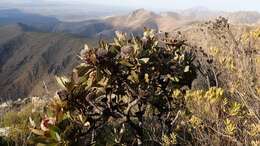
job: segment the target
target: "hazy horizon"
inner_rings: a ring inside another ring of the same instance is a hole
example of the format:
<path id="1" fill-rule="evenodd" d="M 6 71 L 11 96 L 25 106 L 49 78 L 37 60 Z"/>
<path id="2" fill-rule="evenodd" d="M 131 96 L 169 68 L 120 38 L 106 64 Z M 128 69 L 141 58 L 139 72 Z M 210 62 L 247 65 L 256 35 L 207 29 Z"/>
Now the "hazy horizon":
<path id="1" fill-rule="evenodd" d="M 223 11 L 256 11 L 260 12 L 260 1 L 258 0 L 220 0 L 216 1 L 208 0 L 123 0 L 125 1 L 119 0 L 106 0 L 100 0 L 96 1 L 88 0 L 72 0 L 74 1 L 68 0 L 36 0 L 38 1 L 32 0 L 0 0 L 0 6 L 2 3 L 2 8 L 10 6 L 25 5 L 35 4 L 42 5 L 53 5 L 55 4 L 56 6 L 64 4 L 70 4 L 79 5 L 82 7 L 86 7 L 90 4 L 99 5 L 110 7 L 116 7 L 120 8 L 120 7 L 124 8 L 135 9 L 143 8 L 145 9 L 157 11 L 170 11 L 187 9 L 196 7 L 205 8 L 212 10 Z M 98 8 L 97 11 L 99 11 Z"/>

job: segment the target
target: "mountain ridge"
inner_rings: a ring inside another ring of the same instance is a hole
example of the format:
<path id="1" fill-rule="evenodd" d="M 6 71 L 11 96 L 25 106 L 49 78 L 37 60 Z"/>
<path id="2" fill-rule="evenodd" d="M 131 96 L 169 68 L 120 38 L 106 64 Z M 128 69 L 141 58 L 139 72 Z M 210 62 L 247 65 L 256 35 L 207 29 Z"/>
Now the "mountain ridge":
<path id="1" fill-rule="evenodd" d="M 182 14 L 174 12 L 169 12 L 157 13 L 143 9 L 139 9 L 126 15 L 114 16 L 101 19 L 95 19 L 79 22 L 60 22 L 55 20 L 54 26 L 52 21 L 46 21 L 51 23 L 51 27 L 45 23 L 48 27 L 41 27 L 45 25 L 38 25 L 42 20 L 37 23 L 31 23 L 30 17 L 34 18 L 36 15 L 21 15 L 25 18 L 21 23 L 12 16 L 10 20 L 15 20 L 1 26 L 1 17 L 0 18 L 0 77 L 1 81 L 0 86 L 0 98 L 17 98 L 26 97 L 30 95 L 40 96 L 46 94 L 46 86 L 51 94 L 56 91 L 57 87 L 54 76 L 62 73 L 67 74 L 74 66 L 78 60 L 76 57 L 85 43 L 92 45 L 100 39 L 108 40 L 112 38 L 116 30 L 127 32 L 128 34 L 141 35 L 144 27 L 152 28 L 157 30 L 170 32 L 178 29 L 181 30 L 192 30 L 194 24 L 203 23 L 205 17 L 199 18 L 195 16 L 193 20 L 188 15 L 184 17 Z M 243 24 L 250 24 L 257 25 L 260 20 L 260 14 L 253 12 L 250 13 L 240 12 L 234 13 L 227 13 L 233 22 L 239 21 Z M 53 20 L 53 18 L 43 16 L 43 20 L 49 19 Z M 3 13 L 0 13 L 0 17 L 4 15 Z M 208 17 L 207 19 L 215 19 Z"/>
<path id="2" fill-rule="evenodd" d="M 260 13 L 252 11 L 225 12 L 217 11 L 211 11 L 207 9 L 200 10 L 196 9 L 190 9 L 177 12 L 165 12 L 157 13 L 144 9 L 138 9 L 127 14 L 113 16 L 107 17 L 100 19 L 100 18 L 77 22 L 64 22 L 59 20 L 52 17 L 42 16 L 34 14 L 25 13 L 21 11 L 14 9 L 8 10 L 0 10 L 0 25 L 6 24 L 19 23 L 23 24 L 34 31 L 53 32 L 57 32 L 68 33 L 79 36 L 83 37 L 92 38 L 110 38 L 115 30 L 130 32 L 134 34 L 140 34 L 145 26 L 153 29 L 165 31 L 171 31 L 181 26 L 185 25 L 199 21 L 203 21 L 212 20 L 219 16 L 223 16 L 229 18 L 231 23 L 240 24 L 247 24 L 254 25 L 260 23 Z M 34 21 L 30 20 L 36 17 L 40 17 Z M 10 14 L 8 19 L 3 16 Z"/>

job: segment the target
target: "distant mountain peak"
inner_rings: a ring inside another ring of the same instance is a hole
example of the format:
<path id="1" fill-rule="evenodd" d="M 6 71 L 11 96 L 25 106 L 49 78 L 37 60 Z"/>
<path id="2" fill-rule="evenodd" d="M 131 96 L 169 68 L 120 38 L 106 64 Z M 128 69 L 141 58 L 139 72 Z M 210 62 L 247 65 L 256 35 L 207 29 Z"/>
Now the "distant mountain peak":
<path id="1" fill-rule="evenodd" d="M 136 13 L 149 12 L 150 12 L 150 11 L 143 8 L 139 8 L 141 9 L 137 9 L 132 12 L 133 14 Z"/>
<path id="2" fill-rule="evenodd" d="M 143 9 L 139 9 L 132 11 L 134 12 L 131 12 L 129 16 L 132 17 L 147 16 L 155 16 L 157 15 L 153 12 L 142 8 Z"/>

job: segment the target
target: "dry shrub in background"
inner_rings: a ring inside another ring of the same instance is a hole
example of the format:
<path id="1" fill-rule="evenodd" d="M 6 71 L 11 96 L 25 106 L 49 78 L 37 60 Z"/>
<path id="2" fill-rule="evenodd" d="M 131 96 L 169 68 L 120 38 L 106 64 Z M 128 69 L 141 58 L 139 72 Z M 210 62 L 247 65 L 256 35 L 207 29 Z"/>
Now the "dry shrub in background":
<path id="1" fill-rule="evenodd" d="M 232 136 L 230 132 L 227 132 L 228 136 L 236 142 L 231 145 L 243 144 L 250 145 L 259 145 L 260 131 L 259 132 L 260 120 L 260 96 L 259 92 L 260 82 L 260 66 L 259 62 L 260 40 L 260 28 L 252 26 L 236 26 L 229 24 L 227 19 L 220 17 L 215 21 L 208 22 L 201 27 L 201 30 L 206 41 L 202 43 L 206 43 L 207 49 L 203 49 L 206 53 L 207 60 L 211 60 L 210 66 L 204 66 L 204 71 L 205 69 L 212 74 L 207 74 L 213 79 L 216 86 L 225 90 L 225 97 L 226 95 L 225 103 L 220 104 L 218 108 L 226 105 L 231 109 L 225 109 L 221 115 L 224 120 L 224 126 L 216 126 L 217 133 L 222 134 L 226 132 L 220 132 L 226 130 L 236 131 Z M 227 135 L 222 135 L 228 139 Z M 226 141 L 222 141 L 226 145 Z M 221 121 L 217 122 L 221 124 Z"/>

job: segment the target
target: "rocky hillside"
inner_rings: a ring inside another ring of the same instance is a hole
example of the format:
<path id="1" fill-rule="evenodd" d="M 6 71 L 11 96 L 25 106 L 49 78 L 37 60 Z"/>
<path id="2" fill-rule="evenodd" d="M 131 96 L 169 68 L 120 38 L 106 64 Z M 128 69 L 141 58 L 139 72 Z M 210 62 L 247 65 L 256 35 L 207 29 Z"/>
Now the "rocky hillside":
<path id="1" fill-rule="evenodd" d="M 116 30 L 127 32 L 128 34 L 132 33 L 136 35 L 142 33 L 144 26 L 158 30 L 170 32 L 176 30 L 181 30 L 186 33 L 196 42 L 200 42 L 200 36 L 196 36 L 196 30 L 194 26 L 203 21 L 214 18 L 220 15 L 230 18 L 231 22 L 243 24 L 258 24 L 260 18 L 260 14 L 256 12 L 235 12 L 231 13 L 223 12 L 213 12 L 206 9 L 194 9 L 177 12 L 170 12 L 156 13 L 142 9 L 139 9 L 126 15 L 106 17 L 102 19 L 90 20 L 79 22 L 61 22 L 54 18 L 26 13 L 14 10 L 2 10 L 0 14 L 0 38 L 0 91 L 1 89 L 0 97 L 2 99 L 19 97 L 19 98 L 30 95 L 39 96 L 56 90 L 56 83 L 54 79 L 54 74 L 68 73 L 77 61 L 76 55 L 83 47 L 83 43 L 90 42 L 93 44 L 100 39 L 109 39 L 113 37 Z"/>
<path id="2" fill-rule="evenodd" d="M 67 73 L 73 67 L 76 62 L 76 57 L 79 50 L 83 48 L 83 44 L 87 42 L 87 40 L 60 33 L 49 33 L 31 32 L 27 31 L 20 25 L 9 25 L 0 28 L 0 81 L 1 79 L 0 88 L 1 91 L 0 96 L 2 99 L 19 97 L 21 98 L 30 94 L 37 95 L 41 95 L 56 89 L 55 87 L 54 74 Z"/>

